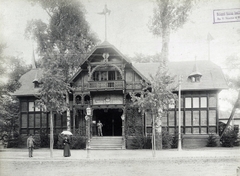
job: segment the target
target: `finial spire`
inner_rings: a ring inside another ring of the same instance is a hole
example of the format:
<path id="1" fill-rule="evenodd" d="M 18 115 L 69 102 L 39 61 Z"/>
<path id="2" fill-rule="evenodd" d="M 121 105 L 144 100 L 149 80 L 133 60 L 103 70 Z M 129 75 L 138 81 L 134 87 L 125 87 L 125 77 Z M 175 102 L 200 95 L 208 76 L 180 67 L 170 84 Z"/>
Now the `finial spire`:
<path id="1" fill-rule="evenodd" d="M 33 48 L 32 57 L 32 69 L 36 69 L 35 55 L 34 51 L 34 47 L 31 48 Z"/>
<path id="2" fill-rule="evenodd" d="M 97 14 L 104 15 L 105 15 L 105 41 L 107 41 L 107 14 L 110 14 L 112 12 L 107 8 L 107 4 L 105 4 L 105 6 L 102 12 L 101 12 Z"/>

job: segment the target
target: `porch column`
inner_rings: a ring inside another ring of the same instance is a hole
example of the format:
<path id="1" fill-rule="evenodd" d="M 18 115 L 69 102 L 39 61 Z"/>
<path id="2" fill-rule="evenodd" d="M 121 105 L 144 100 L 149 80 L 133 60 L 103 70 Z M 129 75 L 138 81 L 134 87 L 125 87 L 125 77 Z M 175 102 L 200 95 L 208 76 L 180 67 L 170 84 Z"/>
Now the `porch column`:
<path id="1" fill-rule="evenodd" d="M 125 130 L 125 116 L 126 118 L 125 108 L 123 108 L 123 113 L 121 117 L 122 121 L 122 149 L 126 149 L 126 145 Z"/>
<path id="2" fill-rule="evenodd" d="M 75 129 L 76 127 L 75 120 L 76 116 L 75 118 L 76 114 L 76 110 L 74 105 L 73 108 L 73 133 L 75 136 Z"/>

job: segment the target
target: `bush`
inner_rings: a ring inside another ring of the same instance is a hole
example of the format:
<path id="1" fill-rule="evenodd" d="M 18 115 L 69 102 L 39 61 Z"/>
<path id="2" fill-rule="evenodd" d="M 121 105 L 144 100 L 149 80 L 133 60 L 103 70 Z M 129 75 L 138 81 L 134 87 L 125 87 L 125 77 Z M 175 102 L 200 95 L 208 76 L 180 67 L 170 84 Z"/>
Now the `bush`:
<path id="1" fill-rule="evenodd" d="M 71 138 L 70 147 L 73 149 L 82 149 L 86 148 L 86 138 L 81 136 L 72 136 Z"/>
<path id="2" fill-rule="evenodd" d="M 238 140 L 238 135 L 236 131 L 232 128 L 228 128 L 224 134 L 223 135 L 220 141 L 223 148 L 224 147 L 233 147 L 236 143 Z"/>
<path id="3" fill-rule="evenodd" d="M 178 127 L 174 132 L 173 136 L 171 137 L 173 137 L 172 142 L 171 148 L 178 148 Z"/>
<path id="4" fill-rule="evenodd" d="M 207 145 L 205 146 L 210 147 L 216 147 L 218 142 L 216 135 L 212 134 L 209 134 L 209 136 L 207 140 Z"/>
<path id="5" fill-rule="evenodd" d="M 173 136 L 170 134 L 169 133 L 166 128 L 162 128 L 162 147 L 163 149 L 167 149 L 171 148 L 171 147 L 173 143 Z"/>
<path id="6" fill-rule="evenodd" d="M 82 149 L 86 148 L 86 138 L 81 136 L 71 136 L 70 139 L 70 148 L 73 149 Z M 56 144 L 57 144 L 56 147 L 56 148 L 61 149 L 63 149 L 64 148 L 63 143 L 64 136 L 60 134 L 58 136 L 58 140 Z"/>
<path id="7" fill-rule="evenodd" d="M 151 139 L 152 138 L 148 137 L 137 135 L 138 136 L 134 136 L 134 138 L 133 138 L 131 146 L 135 149 L 150 149 L 151 147 Z"/>

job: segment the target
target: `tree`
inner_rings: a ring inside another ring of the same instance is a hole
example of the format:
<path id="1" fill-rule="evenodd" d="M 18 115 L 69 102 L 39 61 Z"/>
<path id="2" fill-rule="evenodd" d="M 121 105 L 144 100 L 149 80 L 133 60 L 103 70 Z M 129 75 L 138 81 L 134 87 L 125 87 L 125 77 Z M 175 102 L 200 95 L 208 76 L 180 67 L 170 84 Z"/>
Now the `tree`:
<path id="1" fill-rule="evenodd" d="M 78 68 L 81 61 L 85 58 L 87 53 L 96 43 L 98 41 L 95 36 L 91 31 L 89 26 L 85 18 L 85 11 L 81 3 L 77 0 L 42 0 L 44 1 L 36 0 L 28 0 L 34 4 L 39 3 L 49 16 L 49 25 L 40 20 L 30 21 L 26 29 L 26 36 L 31 37 L 37 41 L 39 54 L 43 57 L 41 66 L 44 71 L 42 82 L 43 83 L 41 92 L 39 98 L 39 105 L 46 107 L 46 110 L 50 112 L 51 123 L 50 130 L 50 142 L 51 156 L 52 158 L 53 140 L 53 133 L 52 112 L 55 111 L 60 112 L 67 111 L 67 130 L 70 130 L 70 121 L 69 98 L 68 96 L 69 92 L 69 80 Z"/>
<path id="2" fill-rule="evenodd" d="M 138 107 L 140 112 L 144 113 L 149 110 L 152 116 L 152 142 L 153 156 L 155 156 L 155 136 L 156 136 L 158 140 L 156 141 L 157 147 L 157 149 L 162 149 L 162 133 L 161 122 L 163 114 L 167 111 L 169 105 L 173 103 L 176 98 L 176 95 L 172 93 L 172 91 L 174 87 L 172 87 L 174 81 L 174 77 L 170 76 L 166 68 L 164 67 L 158 69 L 157 73 L 153 76 L 151 74 L 151 78 L 150 83 L 144 82 L 143 83 L 143 87 L 142 92 L 140 97 L 135 95 L 132 93 L 131 95 L 133 103 L 133 105 Z"/>
<path id="3" fill-rule="evenodd" d="M 154 8 L 153 17 L 150 23 L 150 29 L 154 35 L 163 37 L 162 38 L 162 42 L 161 59 L 163 59 L 162 63 L 166 64 L 168 61 L 169 46 L 170 36 L 171 31 L 174 31 L 183 26 L 183 25 L 187 20 L 194 1 L 190 0 L 155 0 L 156 7 Z"/>
<path id="4" fill-rule="evenodd" d="M 63 68 L 59 67 L 59 63 L 57 62 L 61 61 L 53 55 L 55 54 L 53 54 L 49 55 L 44 59 L 43 70 L 43 76 L 40 82 L 43 83 L 41 89 L 40 94 L 37 101 L 37 106 L 43 109 L 45 109 L 46 112 L 50 112 L 50 156 L 53 157 L 53 146 L 54 142 L 53 135 L 53 111 L 55 111 L 59 113 L 61 113 L 65 111 L 70 107 L 67 106 L 69 106 L 66 101 L 66 93 L 69 89 L 69 85 L 65 81 L 65 77 Z"/>
<path id="5" fill-rule="evenodd" d="M 30 69 L 30 67 L 25 65 L 21 58 L 10 56 L 5 56 L 3 55 L 3 51 L 5 47 L 3 44 L 0 44 L 0 76 L 1 78 L 5 78 L 5 80 L 0 83 L 0 134 L 2 135 L 3 133 L 7 134 L 8 137 L 15 137 L 12 135 L 17 135 L 18 133 L 18 121 L 19 103 L 16 97 L 11 96 L 11 93 L 18 89 L 21 85 L 19 81 L 20 77 Z"/>
<path id="6" fill-rule="evenodd" d="M 236 111 L 240 106 L 240 57 L 237 55 L 233 55 L 229 57 L 228 57 L 226 61 L 226 65 L 228 66 L 230 70 L 234 72 L 232 76 L 230 77 L 229 75 L 228 79 L 230 88 L 235 89 L 238 95 L 236 100 L 234 104 L 230 115 L 227 123 L 220 137 L 220 139 L 221 139 L 226 131 L 227 131 L 228 127 L 229 126 L 232 119 L 233 118 Z M 229 71 L 228 73 L 230 73 Z"/>

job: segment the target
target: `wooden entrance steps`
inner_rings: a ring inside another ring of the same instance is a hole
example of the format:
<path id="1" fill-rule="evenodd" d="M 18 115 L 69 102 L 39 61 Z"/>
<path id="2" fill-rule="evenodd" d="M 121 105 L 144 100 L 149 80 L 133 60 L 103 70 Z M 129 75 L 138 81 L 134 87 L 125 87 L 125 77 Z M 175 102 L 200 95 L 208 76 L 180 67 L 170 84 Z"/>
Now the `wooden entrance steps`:
<path id="1" fill-rule="evenodd" d="M 108 150 L 111 149 L 122 149 L 122 137 L 120 136 L 101 136 L 103 137 L 98 136 L 96 137 L 92 137 L 91 141 L 90 142 L 90 149 L 104 149 L 102 150 L 106 149 Z"/>

